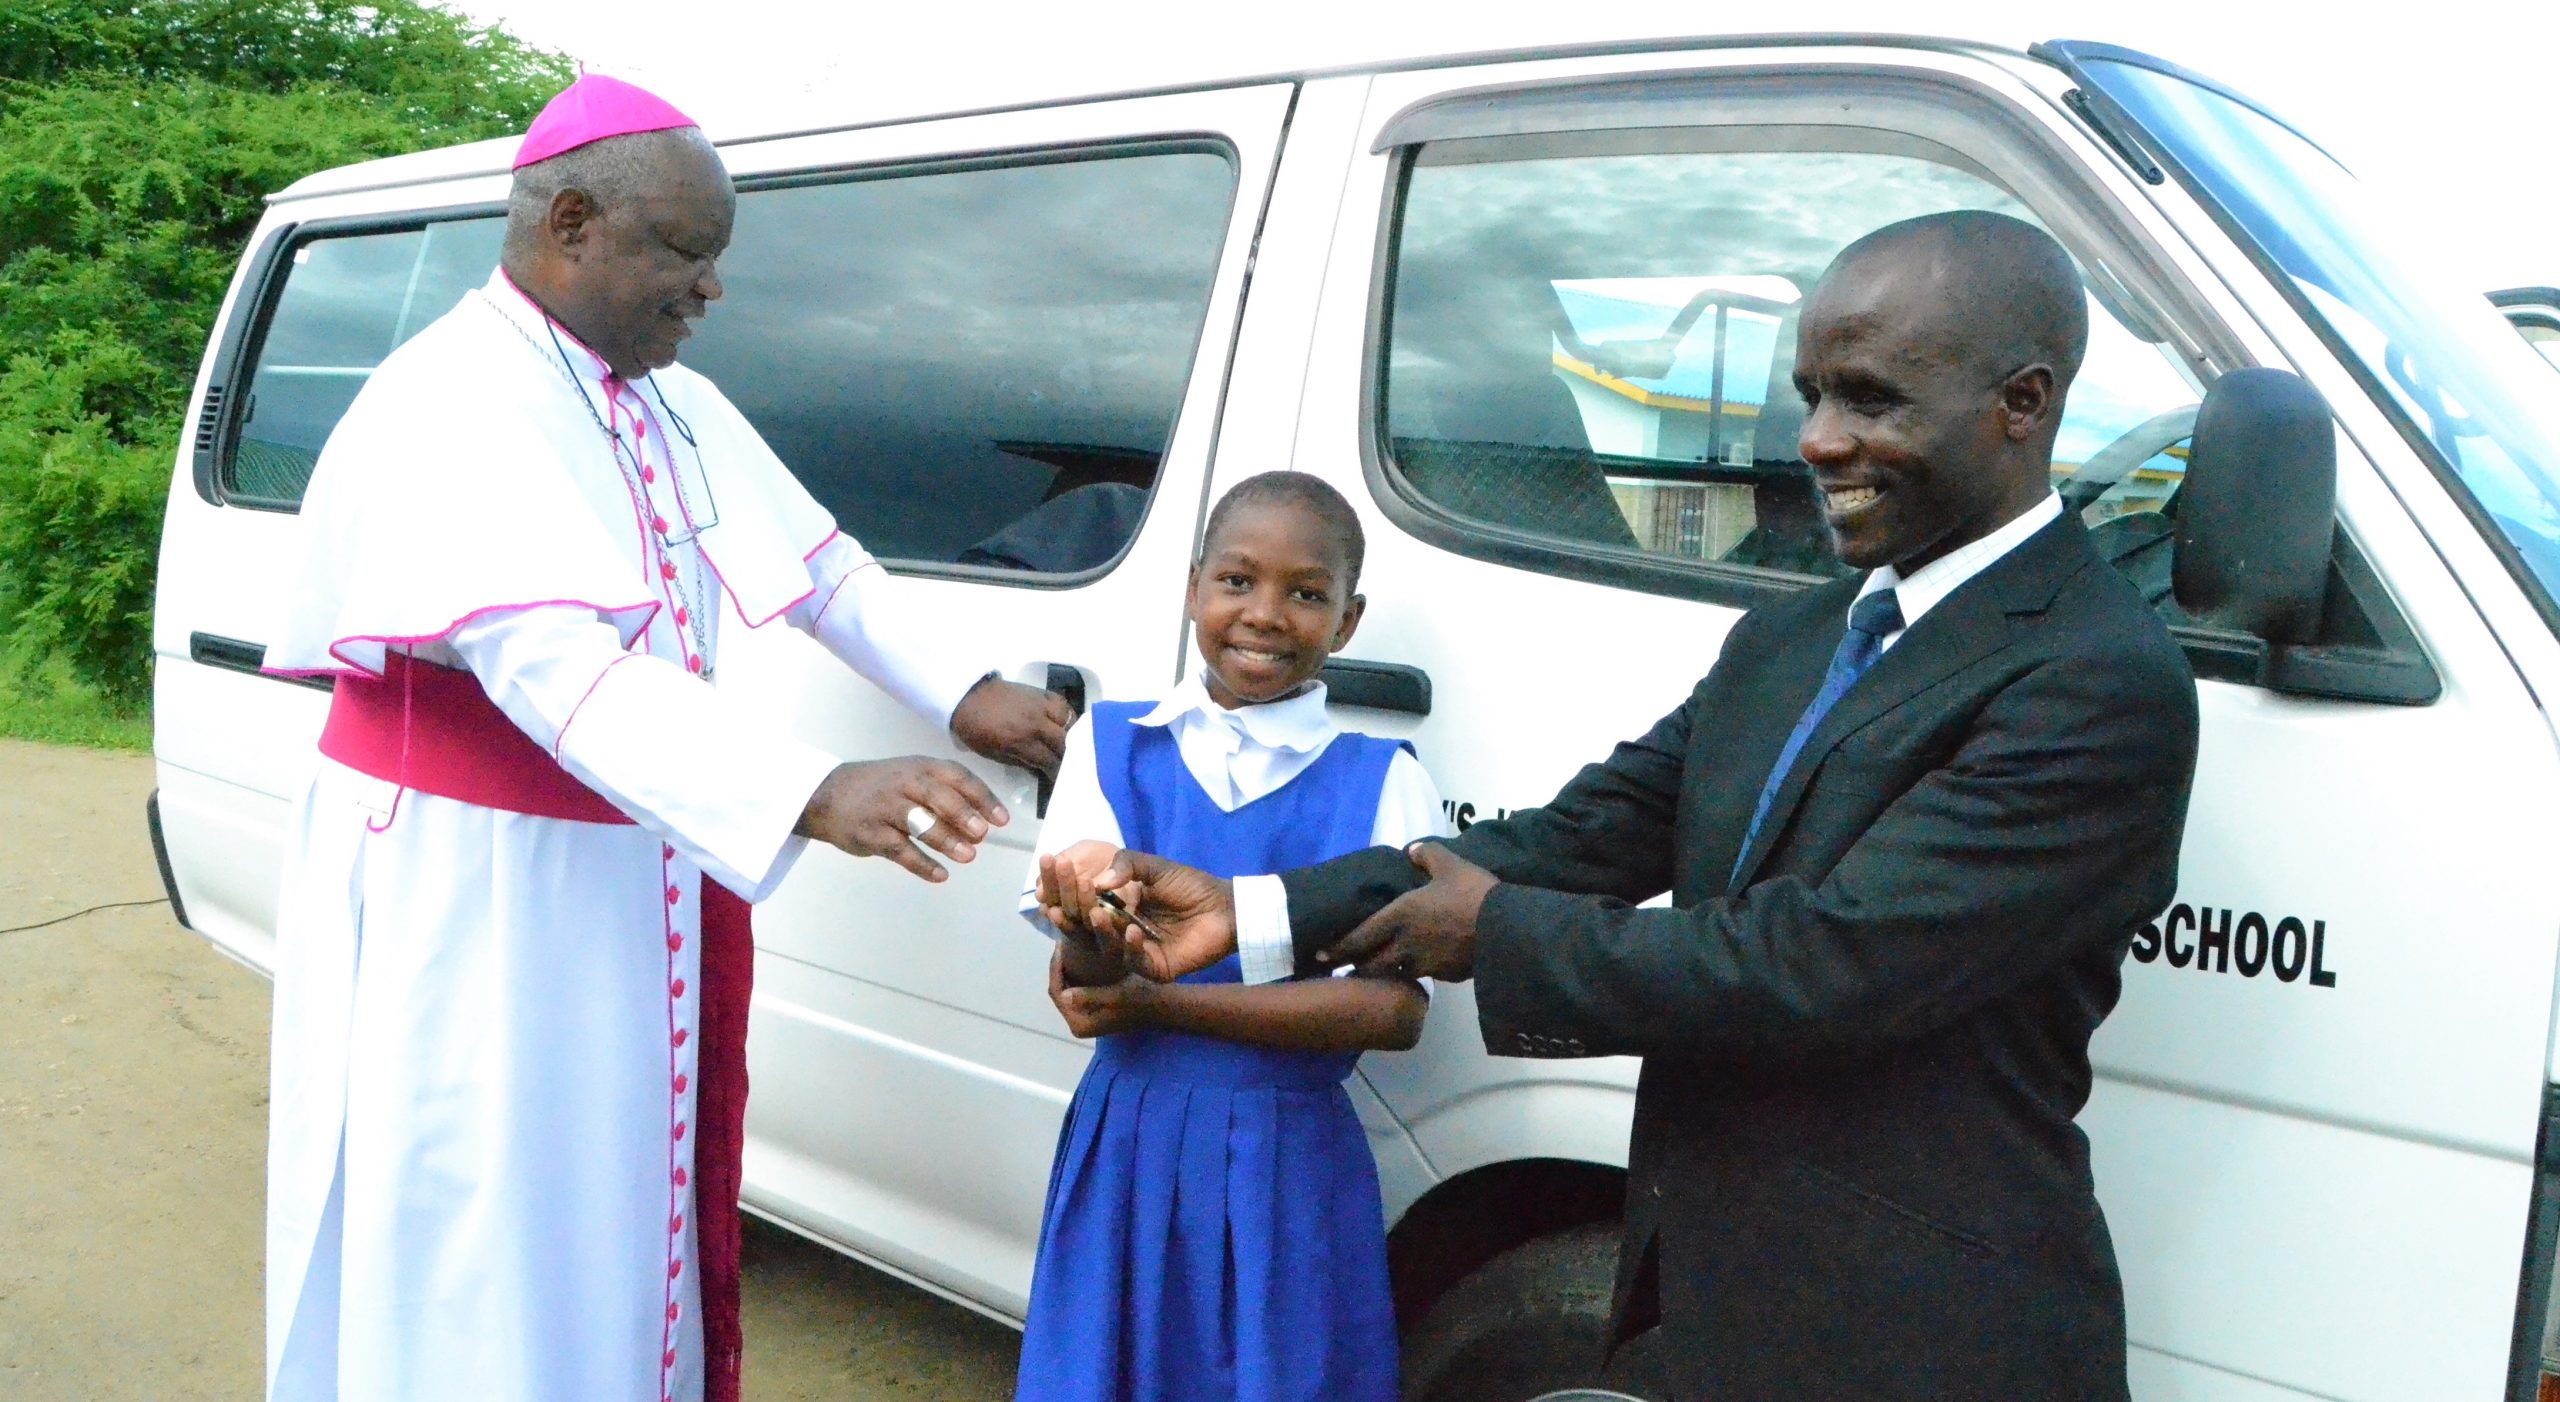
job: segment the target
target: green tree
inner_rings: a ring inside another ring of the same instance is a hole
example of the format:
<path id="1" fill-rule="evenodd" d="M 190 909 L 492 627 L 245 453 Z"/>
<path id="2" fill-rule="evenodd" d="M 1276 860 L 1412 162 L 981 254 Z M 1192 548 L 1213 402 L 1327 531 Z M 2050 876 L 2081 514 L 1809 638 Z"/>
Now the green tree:
<path id="1" fill-rule="evenodd" d="M 54 659 L 119 706 L 137 704 L 148 687 L 152 560 L 183 408 L 212 317 L 267 195 L 320 168 L 519 130 L 570 75 L 566 61 L 419 0 L 0 0 L 0 652 L 21 674 Z"/>

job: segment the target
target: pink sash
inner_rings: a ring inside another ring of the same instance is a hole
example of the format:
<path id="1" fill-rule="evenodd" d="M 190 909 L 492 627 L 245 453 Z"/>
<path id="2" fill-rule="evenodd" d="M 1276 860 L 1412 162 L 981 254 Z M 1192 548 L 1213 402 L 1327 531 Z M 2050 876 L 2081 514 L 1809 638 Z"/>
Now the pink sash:
<path id="1" fill-rule="evenodd" d="M 476 678 L 466 671 L 416 661 L 390 652 L 382 679 L 340 675 L 319 745 L 322 754 L 367 775 L 422 792 L 499 810 L 573 821 L 629 825 L 633 821 L 567 771 L 490 701 Z"/>

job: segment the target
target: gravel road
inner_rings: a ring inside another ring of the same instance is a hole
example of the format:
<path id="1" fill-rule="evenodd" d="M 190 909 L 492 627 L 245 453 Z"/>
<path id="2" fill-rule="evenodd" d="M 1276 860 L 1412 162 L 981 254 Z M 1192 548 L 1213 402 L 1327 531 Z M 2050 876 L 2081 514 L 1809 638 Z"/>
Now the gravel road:
<path id="1" fill-rule="evenodd" d="M 0 1395 L 16 1402 L 231 1402 L 259 1397 L 262 1365 L 261 1245 L 268 985 L 175 924 L 161 894 L 142 815 L 154 774 L 148 758 L 0 742 L 0 931 L 115 902 L 143 902 L 0 935 L 0 1247 Z M 1009 1397 L 1018 1336 L 1008 1329 L 750 1218 L 744 1259 L 747 1402 L 997 1401 Z"/>

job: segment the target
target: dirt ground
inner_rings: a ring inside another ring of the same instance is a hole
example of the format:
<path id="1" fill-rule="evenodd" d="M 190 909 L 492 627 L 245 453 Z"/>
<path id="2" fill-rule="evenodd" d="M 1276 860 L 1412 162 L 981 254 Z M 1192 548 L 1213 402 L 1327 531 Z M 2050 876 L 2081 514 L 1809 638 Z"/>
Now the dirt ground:
<path id="1" fill-rule="evenodd" d="M 262 1373 L 261 1222 L 269 986 L 175 924 L 162 896 L 142 813 L 154 779 L 148 758 L 0 742 L 0 932 L 111 902 L 146 902 L 0 935 L 0 1277 L 0 1396 L 19 1402 L 182 1402 L 258 1398 Z M 1008 1329 L 751 1218 L 744 1253 L 748 1402 L 976 1401 L 1009 1397 L 1018 1336 Z"/>

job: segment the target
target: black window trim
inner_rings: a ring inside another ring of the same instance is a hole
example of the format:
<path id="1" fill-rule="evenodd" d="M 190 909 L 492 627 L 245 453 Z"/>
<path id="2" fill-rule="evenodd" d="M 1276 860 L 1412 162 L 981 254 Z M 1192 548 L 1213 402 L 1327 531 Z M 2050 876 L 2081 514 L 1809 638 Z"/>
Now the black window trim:
<path id="1" fill-rule="evenodd" d="M 2514 326 L 2560 331 L 2560 288 L 2534 286 L 2501 289 L 2488 293 L 2488 299 Z"/>
<path id="2" fill-rule="evenodd" d="M 190 432 L 190 474 L 201 500 L 218 507 L 226 504 L 220 489 L 220 471 L 238 427 L 239 380 L 245 366 L 253 366 L 255 361 L 244 353 L 252 324 L 260 321 L 260 308 L 273 302 L 271 283 L 279 279 L 278 270 L 286 265 L 283 252 L 290 245 L 299 225 L 287 221 L 270 230 L 247 254 L 249 268 L 222 332 Z"/>
<path id="3" fill-rule="evenodd" d="M 1188 371 L 1159 456 L 1157 484 L 1149 489 L 1145 511 L 1115 552 L 1100 564 L 1070 573 L 1048 573 L 885 555 L 876 558 L 891 574 L 1024 589 L 1067 590 L 1091 584 L 1116 570 L 1148 530 L 1161 500 L 1165 463 L 1179 434 L 1201 371 L 1201 353 L 1216 306 L 1216 286 L 1227 265 L 1227 245 L 1244 196 L 1242 154 L 1233 136 L 1203 129 L 1037 144 L 854 163 L 827 163 L 760 173 L 736 179 L 738 194 L 982 170 L 1053 166 L 1168 154 L 1213 154 L 1227 161 L 1231 179 L 1227 222 L 1219 231 L 1208 293 L 1187 359 Z M 1205 460 L 1213 466 L 1250 277 L 1231 307 L 1227 357 L 1207 411 L 1212 427 Z M 1252 246 L 1258 247 L 1273 182 L 1267 178 L 1255 204 Z"/>
<path id="4" fill-rule="evenodd" d="M 210 446 L 196 448 L 194 474 L 198 493 L 212 505 L 287 515 L 300 514 L 301 499 L 288 503 L 230 493 L 223 488 L 223 475 L 237 449 L 244 405 L 255 397 L 249 392 L 297 251 L 323 239 L 414 232 L 436 224 L 504 215 L 504 203 L 481 203 L 328 218 L 282 224 L 268 234 L 253 256 L 253 271 L 224 336 L 207 392 L 221 397 L 203 411 L 212 422 L 197 424 L 200 445 L 209 428 Z"/>

